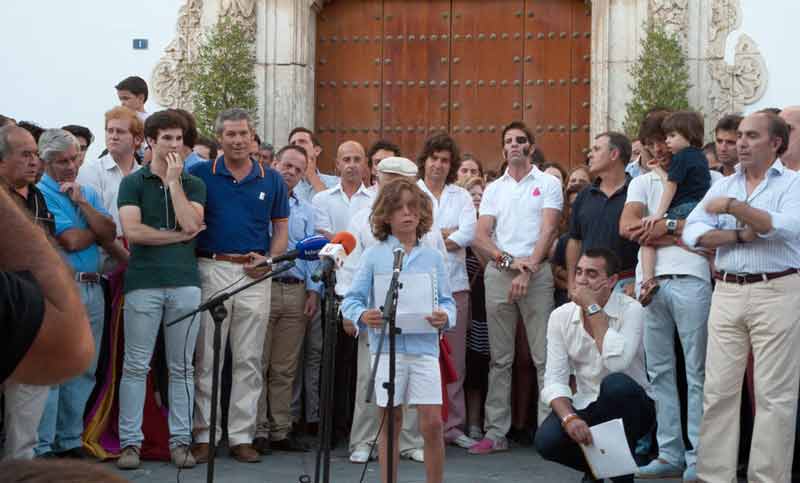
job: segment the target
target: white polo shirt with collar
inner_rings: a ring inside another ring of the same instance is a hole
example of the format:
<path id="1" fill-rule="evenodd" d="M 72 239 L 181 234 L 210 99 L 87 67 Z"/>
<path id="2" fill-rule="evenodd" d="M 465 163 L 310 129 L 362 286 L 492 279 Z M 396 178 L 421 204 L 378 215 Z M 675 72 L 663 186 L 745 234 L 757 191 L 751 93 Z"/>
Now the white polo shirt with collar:
<path id="1" fill-rule="evenodd" d="M 627 375 L 635 381 L 653 398 L 645 369 L 643 338 L 644 310 L 637 301 L 621 293 L 613 292 L 603 309 L 608 318 L 608 329 L 604 337 L 601 354 L 595 341 L 584 328 L 581 308 L 573 302 L 558 307 L 551 313 L 547 330 L 547 361 L 541 400 L 549 406 L 554 399 L 564 397 L 571 399 L 574 409 L 582 410 L 597 399 L 603 379 L 610 374 L 619 372 Z M 574 395 L 569 385 L 569 376 L 575 373 L 577 390 Z"/>
<path id="2" fill-rule="evenodd" d="M 77 178 L 77 182 L 81 185 L 89 186 L 99 193 L 103 206 L 111 215 L 116 225 L 117 233 L 117 237 L 123 236 L 122 228 L 119 217 L 119 212 L 117 204 L 119 187 L 122 180 L 125 176 L 120 168 L 109 153 L 99 159 L 87 161 L 80 168 Z M 135 172 L 142 167 L 135 160 L 131 172 Z"/>
<path id="3" fill-rule="evenodd" d="M 356 213 L 362 209 L 371 207 L 375 196 L 362 184 L 356 192 L 349 198 L 343 190 L 340 182 L 332 188 L 319 192 L 313 197 L 312 202 L 315 212 L 315 225 L 318 232 L 326 231 L 334 234 L 347 229 L 350 220 Z"/>
<path id="4" fill-rule="evenodd" d="M 466 269 L 466 249 L 472 242 L 475 236 L 477 221 L 476 211 L 470 195 L 466 190 L 453 184 L 445 185 L 440 199 L 436 199 L 423 180 L 418 180 L 418 185 L 431 199 L 433 208 L 434 226 L 432 230 L 459 228 L 447 238 L 460 246 L 458 250 L 447 252 L 447 262 L 450 278 L 450 282 L 452 293 L 469 290 L 469 282 Z"/>
<path id="5" fill-rule="evenodd" d="M 562 211 L 563 203 L 563 193 L 561 185 L 557 178 L 540 170 L 533 165 L 531 171 L 518 182 L 506 172 L 499 178 L 487 186 L 483 196 L 479 211 L 480 216 L 493 216 L 496 221 L 493 240 L 499 250 L 506 252 L 515 257 L 526 257 L 532 254 L 540 233 L 542 222 L 542 210 L 546 208 Z"/>

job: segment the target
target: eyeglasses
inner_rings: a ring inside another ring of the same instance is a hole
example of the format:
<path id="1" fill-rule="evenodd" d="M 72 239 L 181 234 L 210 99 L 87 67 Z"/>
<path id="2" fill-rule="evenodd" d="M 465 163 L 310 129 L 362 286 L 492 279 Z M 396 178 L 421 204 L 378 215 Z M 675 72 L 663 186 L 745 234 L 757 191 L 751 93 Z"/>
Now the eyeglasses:
<path id="1" fill-rule="evenodd" d="M 505 140 L 507 145 L 513 141 L 516 141 L 517 144 L 526 144 L 530 142 L 526 136 L 517 136 L 515 137 L 511 137 Z"/>

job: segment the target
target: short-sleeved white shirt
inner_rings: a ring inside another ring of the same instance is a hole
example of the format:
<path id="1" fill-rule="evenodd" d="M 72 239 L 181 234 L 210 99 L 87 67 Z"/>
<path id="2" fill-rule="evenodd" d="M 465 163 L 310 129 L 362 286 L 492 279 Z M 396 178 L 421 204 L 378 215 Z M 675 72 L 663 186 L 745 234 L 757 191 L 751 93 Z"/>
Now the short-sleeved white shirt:
<path id="1" fill-rule="evenodd" d="M 334 234 L 347 229 L 350 219 L 362 209 L 371 207 L 375 196 L 362 184 L 356 192 L 349 199 L 340 183 L 332 188 L 317 193 L 312 200 L 315 213 L 315 223 L 317 231 L 326 231 Z"/>
<path id="2" fill-rule="evenodd" d="M 539 236 L 542 223 L 542 210 L 547 208 L 561 211 L 563 204 L 563 195 L 561 183 L 554 176 L 542 172 L 534 165 L 530 172 L 518 182 L 506 172 L 500 178 L 489 184 L 483 196 L 479 211 L 480 216 L 493 216 L 496 221 L 493 240 L 499 250 L 506 252 L 515 257 L 526 257 L 531 255 Z"/>
<path id="3" fill-rule="evenodd" d="M 691 275 L 710 282 L 710 274 L 709 265 L 705 257 L 689 251 L 684 248 L 674 245 L 657 248 L 656 264 L 654 272 L 655 276 L 666 275 Z M 644 205 L 643 216 L 647 216 L 658 209 L 664 186 L 661 178 L 656 172 L 649 172 L 632 179 L 629 185 L 626 204 L 636 202 Z M 638 283 L 642 282 L 642 270 L 640 261 L 636 269 L 636 279 Z M 641 261 L 641 248 L 639 257 Z"/>

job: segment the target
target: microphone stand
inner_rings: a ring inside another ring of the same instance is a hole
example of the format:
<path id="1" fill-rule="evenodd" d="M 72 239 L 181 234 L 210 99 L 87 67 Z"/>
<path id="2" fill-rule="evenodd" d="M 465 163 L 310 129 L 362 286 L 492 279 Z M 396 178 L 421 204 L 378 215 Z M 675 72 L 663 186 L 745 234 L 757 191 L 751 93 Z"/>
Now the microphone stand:
<path id="1" fill-rule="evenodd" d="M 323 271 L 322 278 L 325 287 L 323 302 L 324 306 L 322 325 L 324 329 L 322 361 L 321 362 L 320 415 L 320 425 L 318 437 L 318 446 L 316 457 L 314 483 L 328 483 L 330 479 L 330 466 L 331 436 L 333 432 L 335 359 L 338 331 L 337 323 L 338 319 L 335 289 L 336 281 L 335 271 L 332 269 Z"/>
<path id="2" fill-rule="evenodd" d="M 387 428 L 386 449 L 387 483 L 394 483 L 394 473 L 393 468 L 394 464 L 395 426 L 394 404 L 396 369 L 396 335 L 402 331 L 396 327 L 396 317 L 399 294 L 402 284 L 399 280 L 404 253 L 402 249 L 394 249 L 394 263 L 392 277 L 386 296 L 384 304 L 381 308 L 384 323 L 381 329 L 375 360 L 372 367 L 370 379 L 367 388 L 366 402 L 370 403 L 374 394 L 374 388 L 378 365 L 382 354 L 383 341 L 388 327 L 389 333 L 389 362 L 388 381 L 382 384 L 387 391 Z"/>
<path id="3" fill-rule="evenodd" d="M 204 311 L 209 311 L 214 323 L 213 342 L 213 363 L 210 425 L 209 454 L 207 466 L 206 483 L 214 482 L 214 469 L 216 446 L 216 427 L 217 405 L 219 386 L 219 374 L 221 339 L 221 325 L 229 313 L 223 303 L 233 296 L 247 289 L 268 279 L 292 269 L 295 265 L 295 261 L 290 261 L 285 264 L 261 277 L 230 291 L 224 291 L 204 302 L 191 312 L 177 319 L 166 324 L 166 327 L 170 327 L 186 319 Z"/>

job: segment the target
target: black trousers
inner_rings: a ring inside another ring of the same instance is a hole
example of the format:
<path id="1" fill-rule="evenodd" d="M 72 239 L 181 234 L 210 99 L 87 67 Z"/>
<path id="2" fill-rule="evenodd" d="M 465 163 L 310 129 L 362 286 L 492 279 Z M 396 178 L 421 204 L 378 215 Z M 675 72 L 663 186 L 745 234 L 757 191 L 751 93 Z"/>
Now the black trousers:
<path id="1" fill-rule="evenodd" d="M 627 375 L 620 373 L 609 374 L 602 382 L 598 399 L 585 408 L 575 412 L 589 427 L 612 420 L 622 418 L 629 447 L 633 453 L 637 441 L 651 430 L 655 423 L 655 405 L 640 385 Z M 578 444 L 572 440 L 562 427 L 561 419 L 552 411 L 536 433 L 535 442 L 536 449 L 543 458 L 553 461 L 583 472 L 591 471 Z M 616 482 L 634 482 L 633 475 L 626 475 L 611 479 Z"/>

